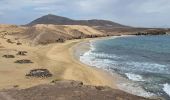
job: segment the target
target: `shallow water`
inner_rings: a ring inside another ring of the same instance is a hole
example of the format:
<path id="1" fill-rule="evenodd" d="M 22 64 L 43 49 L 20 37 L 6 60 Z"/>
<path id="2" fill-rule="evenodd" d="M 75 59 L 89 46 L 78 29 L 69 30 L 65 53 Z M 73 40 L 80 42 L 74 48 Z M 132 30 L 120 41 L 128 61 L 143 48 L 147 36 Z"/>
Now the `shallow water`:
<path id="1" fill-rule="evenodd" d="M 86 64 L 108 70 L 112 72 L 115 72 L 132 81 L 136 85 L 141 87 L 149 93 L 154 94 L 160 96 L 162 96 L 168 100 L 170 100 L 170 35 L 163 35 L 159 36 L 138 36 L 122 37 L 99 40 L 93 41 L 90 43 L 91 47 L 91 50 L 87 52 L 83 55 L 80 58 L 81 61 Z"/>

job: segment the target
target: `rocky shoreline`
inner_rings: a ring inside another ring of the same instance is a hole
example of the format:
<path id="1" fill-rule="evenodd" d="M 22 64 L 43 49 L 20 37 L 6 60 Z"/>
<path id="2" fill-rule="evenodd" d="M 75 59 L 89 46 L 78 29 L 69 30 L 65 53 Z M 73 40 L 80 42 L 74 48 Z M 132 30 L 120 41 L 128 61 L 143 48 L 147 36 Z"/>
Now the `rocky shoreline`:
<path id="1" fill-rule="evenodd" d="M 167 34 L 167 32 L 163 30 L 153 29 L 149 29 L 151 30 L 147 30 L 140 32 L 138 32 L 134 35 L 163 35 Z"/>

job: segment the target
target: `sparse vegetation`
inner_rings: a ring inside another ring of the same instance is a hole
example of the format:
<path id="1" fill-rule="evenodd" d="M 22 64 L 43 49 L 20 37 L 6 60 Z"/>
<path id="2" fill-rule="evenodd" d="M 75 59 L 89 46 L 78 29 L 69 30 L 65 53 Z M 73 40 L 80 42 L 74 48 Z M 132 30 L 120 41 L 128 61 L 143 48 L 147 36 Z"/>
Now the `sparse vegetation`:
<path id="1" fill-rule="evenodd" d="M 52 77 L 52 75 L 49 71 L 48 69 L 35 69 L 31 70 L 27 75 L 26 73 L 26 76 L 31 77 L 43 78 Z"/>
<path id="2" fill-rule="evenodd" d="M 18 45 L 22 45 L 23 44 L 19 42 L 15 43 Z"/>
<path id="3" fill-rule="evenodd" d="M 22 64 L 33 63 L 31 60 L 25 59 L 21 59 L 23 60 L 18 60 L 14 62 L 17 63 Z"/>
<path id="4" fill-rule="evenodd" d="M 54 79 L 56 80 L 52 80 L 51 83 L 55 83 L 62 80 L 63 79 Z"/>
<path id="5" fill-rule="evenodd" d="M 1 57 L 8 58 L 15 58 L 15 56 L 13 55 L 4 55 Z"/>
<path id="6" fill-rule="evenodd" d="M 56 40 L 57 41 L 55 42 L 62 43 L 66 41 L 62 38 L 60 38 Z"/>
<path id="7" fill-rule="evenodd" d="M 7 42 L 10 43 L 15 43 L 13 42 L 9 39 L 7 39 Z"/>
<path id="8" fill-rule="evenodd" d="M 28 51 L 20 51 L 16 54 L 19 55 L 25 56 L 27 52 Z"/>

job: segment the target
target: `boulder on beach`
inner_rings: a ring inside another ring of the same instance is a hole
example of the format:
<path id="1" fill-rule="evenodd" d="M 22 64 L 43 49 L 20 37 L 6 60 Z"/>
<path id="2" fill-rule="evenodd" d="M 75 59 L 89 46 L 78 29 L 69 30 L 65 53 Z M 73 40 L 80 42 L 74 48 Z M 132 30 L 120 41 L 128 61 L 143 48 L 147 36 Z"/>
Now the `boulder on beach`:
<path id="1" fill-rule="evenodd" d="M 52 75 L 48 69 L 35 69 L 31 70 L 27 75 L 26 73 L 26 76 L 31 77 L 43 78 L 52 77 Z"/>
<path id="2" fill-rule="evenodd" d="M 26 59 L 21 59 L 23 60 L 18 60 L 14 62 L 16 63 L 23 64 L 30 63 L 34 63 L 30 60 Z"/>

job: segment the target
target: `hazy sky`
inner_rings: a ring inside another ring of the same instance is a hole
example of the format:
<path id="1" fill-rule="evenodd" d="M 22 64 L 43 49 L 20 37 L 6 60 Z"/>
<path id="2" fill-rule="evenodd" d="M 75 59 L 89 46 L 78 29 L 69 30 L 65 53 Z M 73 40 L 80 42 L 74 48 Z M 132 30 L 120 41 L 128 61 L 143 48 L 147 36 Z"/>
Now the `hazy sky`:
<path id="1" fill-rule="evenodd" d="M 158 27 L 170 27 L 170 0 L 0 0 L 0 23 L 17 24 L 25 24 L 43 15 L 49 14 L 54 14 L 71 18 L 76 19 L 106 19 L 110 20 L 127 25 L 136 26 Z"/>

